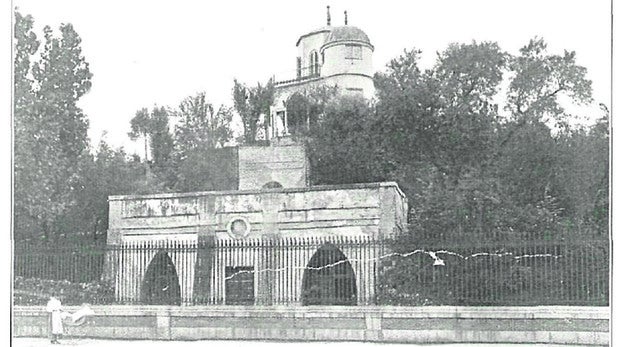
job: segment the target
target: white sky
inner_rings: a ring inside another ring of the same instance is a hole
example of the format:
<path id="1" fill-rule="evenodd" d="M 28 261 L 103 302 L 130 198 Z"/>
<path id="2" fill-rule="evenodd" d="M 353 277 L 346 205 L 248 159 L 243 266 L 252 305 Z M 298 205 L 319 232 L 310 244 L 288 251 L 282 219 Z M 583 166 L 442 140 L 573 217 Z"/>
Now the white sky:
<path id="1" fill-rule="evenodd" d="M 90 121 L 91 144 L 96 146 L 104 130 L 108 132 L 106 140 L 115 147 L 123 146 L 131 153 L 140 153 L 140 146 L 128 140 L 129 122 L 139 108 L 160 105 L 176 107 L 183 98 L 204 90 L 212 103 L 232 105 L 231 91 L 234 78 L 249 84 L 266 81 L 270 76 L 294 75 L 297 37 L 326 23 L 326 5 L 331 5 L 332 25 L 343 25 L 343 10 L 349 10 L 349 25 L 358 26 L 366 32 L 374 46 L 374 70 L 382 70 L 388 61 L 402 53 L 403 49 L 415 47 L 423 50 L 422 67 L 430 67 L 436 57 L 435 52 L 445 49 L 450 42 L 497 41 L 503 49 L 514 54 L 534 36 L 544 37 L 551 53 L 561 53 L 564 49 L 577 51 L 577 63 L 585 66 L 593 83 L 595 105 L 602 102 L 609 106 L 611 98 L 611 6 L 608 0 L 571 1 L 551 0 L 520 0 L 516 1 L 468 0 L 396 1 L 366 2 L 342 0 L 296 1 L 190 1 L 186 0 L 166 1 L 111 0 L 101 1 L 67 0 L 13 0 L 21 13 L 34 15 L 37 37 L 42 38 L 42 26 L 47 24 L 56 30 L 61 23 L 72 23 L 82 39 L 82 48 L 93 75 L 91 91 L 80 102 Z M 601 115 L 596 106 L 589 109 L 575 109 L 583 116 L 591 118 Z"/>

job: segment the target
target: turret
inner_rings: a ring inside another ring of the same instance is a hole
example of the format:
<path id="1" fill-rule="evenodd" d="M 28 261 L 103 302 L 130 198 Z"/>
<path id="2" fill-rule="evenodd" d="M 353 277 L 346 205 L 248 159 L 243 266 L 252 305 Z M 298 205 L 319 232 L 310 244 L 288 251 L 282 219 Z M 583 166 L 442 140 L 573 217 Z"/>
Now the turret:
<path id="1" fill-rule="evenodd" d="M 309 87 L 314 87 L 322 85 L 337 86 L 341 93 L 358 95 L 368 98 L 374 97 L 374 89 L 372 59 L 374 48 L 366 33 L 358 27 L 348 25 L 348 12 L 344 11 L 344 26 L 332 26 L 330 7 L 327 5 L 327 25 L 300 36 L 296 44 L 298 52 L 296 60 L 296 77 L 276 82 L 276 93 L 271 111 L 271 122 L 268 137 L 271 139 L 287 135 L 288 131 L 286 109 L 286 102 L 292 95 Z"/>

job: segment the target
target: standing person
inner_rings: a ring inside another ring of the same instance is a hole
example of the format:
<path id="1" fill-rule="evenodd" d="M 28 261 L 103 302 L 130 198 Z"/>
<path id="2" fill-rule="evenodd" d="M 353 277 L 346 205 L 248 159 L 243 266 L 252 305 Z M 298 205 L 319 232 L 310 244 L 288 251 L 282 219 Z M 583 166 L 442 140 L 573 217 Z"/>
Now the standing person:
<path id="1" fill-rule="evenodd" d="M 51 334 L 51 344 L 59 344 L 58 339 L 63 333 L 62 310 L 62 305 L 59 299 L 53 296 L 51 296 L 47 304 L 46 310 L 49 314 L 49 323 Z"/>

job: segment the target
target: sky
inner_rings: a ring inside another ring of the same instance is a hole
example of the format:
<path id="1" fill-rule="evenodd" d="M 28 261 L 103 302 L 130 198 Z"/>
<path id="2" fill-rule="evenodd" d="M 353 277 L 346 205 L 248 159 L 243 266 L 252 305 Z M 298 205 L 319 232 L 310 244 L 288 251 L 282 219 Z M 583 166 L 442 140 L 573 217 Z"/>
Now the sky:
<path id="1" fill-rule="evenodd" d="M 43 25 L 49 25 L 56 30 L 61 23 L 71 23 L 82 38 L 83 53 L 93 74 L 91 91 L 79 101 L 90 122 L 89 136 L 94 147 L 106 131 L 105 140 L 115 147 L 123 146 L 130 153 L 140 153 L 141 144 L 130 141 L 127 135 L 130 120 L 140 108 L 158 106 L 176 107 L 186 97 L 205 91 L 212 104 L 232 106 L 231 90 L 235 78 L 248 85 L 267 81 L 271 76 L 293 77 L 295 72 L 296 40 L 301 35 L 326 24 L 326 5 L 331 5 L 332 25 L 342 25 L 344 21 L 343 11 L 348 10 L 349 25 L 357 26 L 366 32 L 375 48 L 373 60 L 374 71 L 382 71 L 389 60 L 414 47 L 422 50 L 421 67 L 431 68 L 438 53 L 454 42 L 496 41 L 502 49 L 514 54 L 532 38 L 537 36 L 546 39 L 549 53 L 560 54 L 565 50 L 577 52 L 577 63 L 588 68 L 588 78 L 593 81 L 594 106 L 602 102 L 609 106 L 611 101 L 611 6 L 609 0 L 540 0 L 494 1 L 490 0 L 376 1 L 323 0 L 313 1 L 248 1 L 244 0 L 214 1 L 193 1 L 185 0 L 165 1 L 117 0 L 95 1 L 73 0 L 12 0 L 22 14 L 30 14 L 34 17 L 36 34 L 41 38 Z M 598 106 L 575 108 L 568 108 L 590 122 L 601 114 Z"/>

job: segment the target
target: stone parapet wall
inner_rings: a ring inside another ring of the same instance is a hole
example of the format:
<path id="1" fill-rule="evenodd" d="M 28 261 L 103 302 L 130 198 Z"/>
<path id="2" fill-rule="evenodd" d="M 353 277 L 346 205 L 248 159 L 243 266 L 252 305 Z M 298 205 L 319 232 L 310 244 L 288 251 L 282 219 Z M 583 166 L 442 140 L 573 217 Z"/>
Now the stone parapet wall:
<path id="1" fill-rule="evenodd" d="M 239 174 L 239 190 L 261 189 L 266 184 L 270 182 L 276 182 L 285 188 L 289 188 L 304 187 L 308 186 L 308 163 L 304 145 L 290 144 L 292 145 L 252 146 L 245 146 L 239 147 L 239 162 L 238 166 Z"/>
<path id="2" fill-rule="evenodd" d="M 331 306 L 298 307 L 292 306 L 203 306 L 181 307 L 159 306 L 94 306 L 95 315 L 86 325 L 79 327 L 67 327 L 67 335 L 77 337 L 176 340 L 226 339 L 293 340 L 329 340 L 424 343 L 559 343 L 587 345 L 608 345 L 610 341 L 609 323 L 610 311 L 609 307 L 578 307 L 556 306 L 526 307 L 410 307 L 364 306 L 351 307 Z M 30 307 L 13 307 L 13 337 L 36 337 L 47 336 L 47 315 L 43 306 Z M 65 307 L 69 311 L 76 311 L 78 307 Z"/>
<path id="3" fill-rule="evenodd" d="M 244 218 L 252 225 L 248 238 L 266 235 L 280 235 L 284 237 L 321 236 L 389 235 L 406 224 L 407 199 L 394 182 L 376 183 L 258 190 L 162 194 L 139 196 L 113 196 L 109 198 L 110 212 L 108 238 L 109 243 L 116 244 L 129 240 L 167 238 L 171 237 L 187 239 L 193 239 L 192 235 L 214 235 L 220 239 L 230 238 L 227 232 L 228 223 L 235 218 Z"/>

